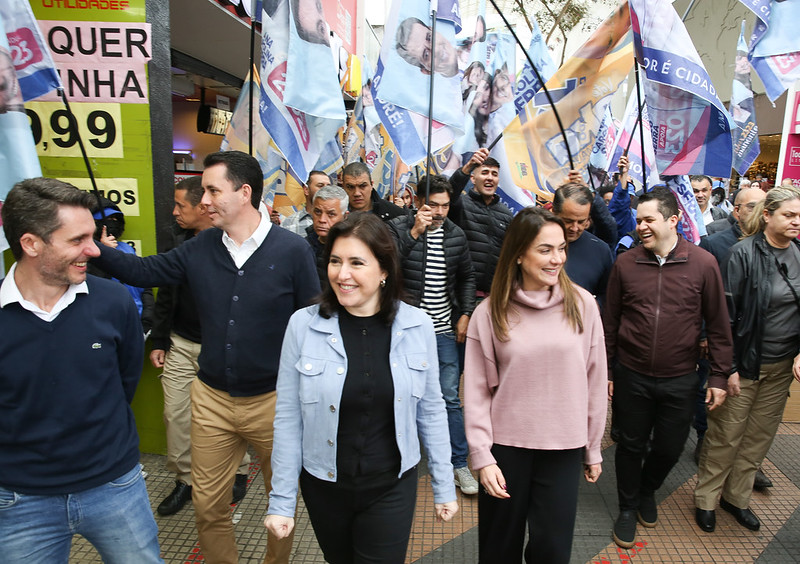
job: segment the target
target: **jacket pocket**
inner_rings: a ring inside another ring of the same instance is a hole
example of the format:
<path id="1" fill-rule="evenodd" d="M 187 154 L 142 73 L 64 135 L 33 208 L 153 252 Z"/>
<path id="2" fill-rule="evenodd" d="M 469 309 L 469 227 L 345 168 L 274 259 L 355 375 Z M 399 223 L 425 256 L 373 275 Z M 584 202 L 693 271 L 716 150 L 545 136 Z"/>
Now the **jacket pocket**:
<path id="1" fill-rule="evenodd" d="M 418 399 L 424 396 L 426 385 L 427 372 L 430 367 L 427 353 L 413 353 L 406 355 L 406 364 L 409 371 L 411 382 L 411 386 L 410 390 L 412 396 Z"/>
<path id="2" fill-rule="evenodd" d="M 321 376 L 325 368 L 326 361 L 317 358 L 305 357 L 301 357 L 296 364 L 296 368 L 300 374 L 299 391 L 299 396 L 301 403 L 315 403 L 319 401 L 320 396 Z"/>

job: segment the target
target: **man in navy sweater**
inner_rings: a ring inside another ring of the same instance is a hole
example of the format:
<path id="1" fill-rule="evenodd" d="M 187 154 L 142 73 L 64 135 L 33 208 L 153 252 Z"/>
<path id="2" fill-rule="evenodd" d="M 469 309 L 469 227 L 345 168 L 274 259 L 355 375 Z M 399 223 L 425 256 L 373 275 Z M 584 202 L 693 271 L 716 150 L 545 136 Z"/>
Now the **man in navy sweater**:
<path id="1" fill-rule="evenodd" d="M 567 231 L 568 252 L 565 269 L 571 280 L 594 295 L 599 304 L 603 304 L 608 279 L 613 263 L 613 259 L 609 246 L 586 230 L 590 222 L 590 214 L 594 197 L 588 187 L 578 182 L 566 182 L 555 191 L 553 202 L 553 211 L 565 224 Z"/>
<path id="2" fill-rule="evenodd" d="M 106 562 L 161 562 L 156 526 L 139 464 L 138 437 L 130 404 L 140 377 L 143 357 L 143 341 L 137 308 L 126 289 L 116 282 L 86 275 L 88 259 L 99 254 L 93 239 L 95 227 L 90 209 L 92 196 L 56 179 L 36 178 L 20 182 L 9 193 L 2 209 L 3 229 L 16 261 L 0 284 L 0 478 L 0 550 L 4 562 L 67 563 L 73 534 L 78 533 L 91 542 Z"/>
<path id="3" fill-rule="evenodd" d="M 292 312 L 307 305 L 320 290 L 313 251 L 306 241 L 289 231 L 271 227 L 269 215 L 260 209 L 264 177 L 257 160 L 243 152 L 231 151 L 207 155 L 202 180 L 205 192 L 202 200 L 214 225 L 167 253 L 141 258 L 101 246 L 99 266 L 119 279 L 137 285 L 146 280 L 148 286 L 187 284 L 197 305 L 202 337 L 198 377 L 192 384 L 191 465 L 192 493 L 201 550 L 209 564 L 236 562 L 238 557 L 229 504 L 235 473 L 249 442 L 260 457 L 267 493 L 270 489 L 272 439 L 278 365 L 284 332 Z M 266 563 L 288 563 L 293 536 L 278 540 L 269 534 Z"/>

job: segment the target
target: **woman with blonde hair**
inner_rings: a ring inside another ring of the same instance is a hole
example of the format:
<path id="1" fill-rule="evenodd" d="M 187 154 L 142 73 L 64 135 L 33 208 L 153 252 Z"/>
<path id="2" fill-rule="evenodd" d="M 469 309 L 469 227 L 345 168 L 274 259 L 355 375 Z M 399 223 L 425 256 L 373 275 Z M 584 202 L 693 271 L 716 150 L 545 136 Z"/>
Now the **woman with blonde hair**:
<path id="1" fill-rule="evenodd" d="M 758 202 L 743 228 L 744 238 L 733 246 L 722 268 L 734 344 L 733 371 L 728 379 L 727 398 L 723 405 L 708 414 L 708 428 L 700 456 L 697 487 L 695 491 L 696 521 L 702 531 L 715 531 L 715 508 L 718 500 L 721 508 L 732 514 L 740 525 L 754 531 L 760 529 L 760 521 L 749 508 L 755 474 L 771 446 L 781 420 L 792 378 L 800 380 L 800 265 L 800 190 L 792 187 L 777 187 L 768 191 L 764 200 Z"/>
<path id="2" fill-rule="evenodd" d="M 465 425 L 473 468 L 479 471 L 482 490 L 479 494 L 479 563 L 521 562 L 527 521 L 530 540 L 524 552 L 526 562 L 539 561 L 554 564 L 569 562 L 577 504 L 577 493 L 581 469 L 588 482 L 596 482 L 601 472 L 601 439 L 604 431 L 607 407 L 607 368 L 602 325 L 597 303 L 590 294 L 570 281 L 563 268 L 567 257 L 566 230 L 562 221 L 546 209 L 529 207 L 517 214 L 508 228 L 488 299 L 475 308 L 467 334 L 465 370 Z"/>

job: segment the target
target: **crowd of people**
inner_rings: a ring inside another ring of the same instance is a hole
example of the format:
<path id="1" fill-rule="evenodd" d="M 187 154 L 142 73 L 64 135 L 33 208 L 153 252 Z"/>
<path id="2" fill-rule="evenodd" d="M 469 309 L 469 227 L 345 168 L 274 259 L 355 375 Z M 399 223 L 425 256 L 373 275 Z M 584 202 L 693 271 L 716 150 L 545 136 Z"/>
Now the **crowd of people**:
<path id="1" fill-rule="evenodd" d="M 248 444 L 259 457 L 268 498 L 266 563 L 289 563 L 299 491 L 325 559 L 330 563 L 404 562 L 414 514 L 421 449 L 426 453 L 437 520 L 449 521 L 458 510 L 458 493 L 478 496 L 479 562 L 570 562 L 580 479 L 595 482 L 602 476 L 602 441 L 610 401 L 619 511 L 611 536 L 622 549 L 635 546 L 638 525 L 658 526 L 657 491 L 679 459 L 693 425 L 698 435 L 695 517 L 701 531 L 714 532 L 717 504 L 750 531 L 760 527 L 749 500 L 780 421 L 792 378 L 800 379 L 800 190 L 788 183 L 768 190 L 741 182 L 738 190 L 715 199 L 713 178 L 690 177 L 708 235 L 696 246 L 679 235 L 679 202 L 665 185 L 640 193 L 629 188 L 624 156 L 617 182 L 593 193 L 574 170 L 554 194 L 552 205 L 512 212 L 497 195 L 500 164 L 481 148 L 450 178 L 434 175 L 395 195 L 401 206 L 379 197 L 366 164 L 350 163 L 335 180 L 319 170 L 309 173 L 301 209 L 281 222 L 263 203 L 263 176 L 257 159 L 235 150 L 207 155 L 202 176 L 175 185 L 175 248 L 143 259 L 120 248 L 108 218 L 120 210 L 99 208 L 93 196 L 55 179 L 28 179 L 14 186 L 1 210 L 5 234 L 16 260 L 0 286 L 0 352 L 5 360 L 0 378 L 0 422 L 0 539 L 9 562 L 67 562 L 72 534 L 84 535 L 107 562 L 160 562 L 157 530 L 140 470 L 136 427 L 130 406 L 141 372 L 144 350 L 140 289 L 159 287 L 152 322 L 152 365 L 162 369 L 169 470 L 175 473 L 176 488 L 157 506 L 160 516 L 173 515 L 192 500 L 202 555 L 208 563 L 236 562 L 239 556 L 229 507 L 245 495 Z M 113 280 L 87 276 L 89 262 Z"/>

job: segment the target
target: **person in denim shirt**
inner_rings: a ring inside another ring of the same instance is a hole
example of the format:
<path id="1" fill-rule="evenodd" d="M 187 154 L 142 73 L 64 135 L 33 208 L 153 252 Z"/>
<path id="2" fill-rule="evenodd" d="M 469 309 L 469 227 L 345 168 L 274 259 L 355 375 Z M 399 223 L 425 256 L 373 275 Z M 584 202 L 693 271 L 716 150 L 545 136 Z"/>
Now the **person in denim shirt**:
<path id="1" fill-rule="evenodd" d="M 427 452 L 437 518 L 448 521 L 458 509 L 453 478 L 446 411 L 439 383 L 436 340 L 431 319 L 422 311 L 399 301 L 401 286 L 396 250 L 389 230 L 375 215 L 358 213 L 331 228 L 325 259 L 330 284 L 324 290 L 319 304 L 297 311 L 290 320 L 283 343 L 279 370 L 272 465 L 272 489 L 265 526 L 280 539 L 293 529 L 299 480 L 311 522 L 326 560 L 331 563 L 404 562 L 415 505 L 420 437 Z"/>

